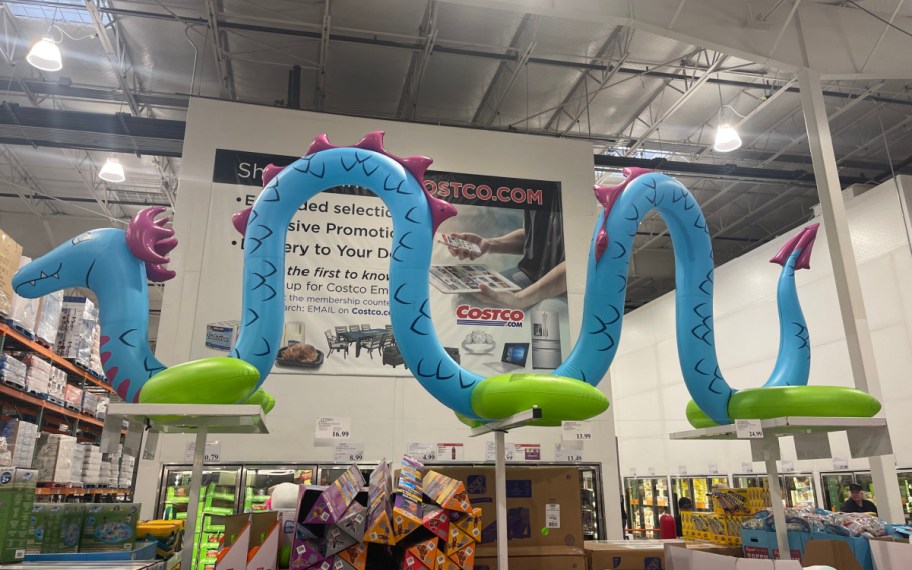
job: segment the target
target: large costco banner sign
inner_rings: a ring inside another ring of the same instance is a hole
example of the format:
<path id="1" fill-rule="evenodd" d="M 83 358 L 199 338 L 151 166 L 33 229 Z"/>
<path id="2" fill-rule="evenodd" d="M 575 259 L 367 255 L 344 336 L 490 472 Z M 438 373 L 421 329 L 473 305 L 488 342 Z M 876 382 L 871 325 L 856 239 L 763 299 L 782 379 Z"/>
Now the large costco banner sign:
<path id="1" fill-rule="evenodd" d="M 430 194 L 456 205 L 459 215 L 443 223 L 437 233 L 430 277 L 432 318 L 439 338 L 453 358 L 472 371 L 487 376 L 513 371 L 555 368 L 569 352 L 569 339 L 560 183 L 547 181 L 428 171 L 425 185 Z M 390 212 L 372 192 L 358 187 L 337 187 L 319 194 L 302 206 L 288 227 L 285 264 L 285 319 L 282 346 L 273 374 L 408 375 L 390 326 L 388 268 L 393 233 Z M 203 274 L 224 275 L 224 288 L 236 289 L 232 275 L 240 273 L 245 240 L 231 228 L 230 215 L 254 203 L 262 186 L 262 169 L 270 163 L 286 167 L 298 158 L 217 148 Z M 207 320 L 204 346 L 195 346 L 193 352 L 203 356 L 228 352 L 237 336 L 242 294 L 238 287 L 233 302 L 223 289 L 209 301 L 201 295 L 202 313 Z"/>

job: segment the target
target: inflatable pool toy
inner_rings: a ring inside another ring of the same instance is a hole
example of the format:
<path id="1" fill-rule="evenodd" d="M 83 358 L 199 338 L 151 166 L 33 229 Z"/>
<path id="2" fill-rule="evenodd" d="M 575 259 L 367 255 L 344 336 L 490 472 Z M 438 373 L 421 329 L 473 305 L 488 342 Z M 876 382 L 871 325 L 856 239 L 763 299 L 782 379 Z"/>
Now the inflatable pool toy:
<path id="1" fill-rule="evenodd" d="M 428 194 L 422 178 L 432 159 L 419 156 L 399 158 L 384 149 L 382 131 L 369 133 L 353 147 L 335 147 L 324 134 L 314 140 L 305 156 L 287 167 L 268 166 L 263 173 L 264 188 L 252 207 L 236 214 L 231 222 L 245 237 L 240 334 L 229 358 L 207 359 L 166 368 L 147 351 L 144 323 L 135 318 L 145 303 L 145 274 L 156 280 L 174 275 L 163 267 L 176 241 L 154 208 L 140 213 L 125 233 L 118 230 L 92 230 L 22 268 L 14 277 L 14 287 L 21 296 L 38 296 L 62 287 L 85 285 L 99 294 L 109 377 L 127 401 L 206 403 L 257 402 L 267 408 L 275 403 L 261 388 L 276 360 L 282 334 L 285 244 L 288 225 L 300 206 L 320 192 L 338 186 L 355 186 L 371 190 L 383 200 L 394 220 L 389 273 L 391 323 L 402 357 L 423 387 L 467 423 L 497 420 L 536 405 L 544 410 L 544 425 L 593 417 L 608 408 L 608 401 L 598 387 L 616 353 L 621 330 L 629 261 L 638 225 L 654 209 L 667 223 L 676 258 L 676 322 L 678 353 L 684 380 L 693 399 L 691 418 L 697 422 L 730 423 L 737 415 L 764 413 L 773 388 L 797 389 L 806 385 L 810 367 L 810 345 L 794 282 L 795 271 L 808 266 L 817 225 L 802 229 L 773 260 L 783 266 L 779 283 L 780 347 L 775 366 L 764 386 L 741 396 L 722 377 L 715 349 L 713 315 L 713 255 L 705 218 L 691 193 L 675 179 L 639 168 L 625 169 L 624 183 L 609 187 L 595 186 L 596 198 L 603 208 L 590 247 L 581 333 L 569 357 L 551 374 L 524 374 L 483 377 L 458 365 L 443 348 L 431 323 L 428 275 L 434 234 L 441 223 L 457 213 L 452 205 Z M 874 409 L 860 398 L 845 409 L 830 406 L 828 416 Z M 819 410 L 823 392 L 795 391 L 793 400 L 800 404 L 807 395 Z M 106 276 L 122 274 L 125 280 L 110 280 Z"/>

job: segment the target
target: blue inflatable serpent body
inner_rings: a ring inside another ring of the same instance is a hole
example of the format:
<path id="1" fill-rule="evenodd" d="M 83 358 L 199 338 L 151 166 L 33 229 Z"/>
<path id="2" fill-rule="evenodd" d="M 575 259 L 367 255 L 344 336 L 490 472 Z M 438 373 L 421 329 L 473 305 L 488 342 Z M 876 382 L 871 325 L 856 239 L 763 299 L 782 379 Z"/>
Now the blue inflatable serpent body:
<path id="1" fill-rule="evenodd" d="M 466 419 L 492 420 L 538 405 L 552 410 L 547 423 L 591 417 L 607 408 L 607 399 L 594 387 L 603 379 L 617 350 L 621 328 L 629 262 L 638 225 L 649 211 L 657 209 L 668 225 L 675 251 L 678 352 L 684 379 L 697 407 L 705 414 L 707 422 L 731 423 L 730 401 L 736 393 L 722 377 L 715 350 L 712 306 L 714 258 L 703 214 L 687 188 L 668 176 L 630 168 L 622 185 L 594 189 L 605 212 L 595 230 L 589 256 L 582 328 L 574 350 L 553 374 L 522 374 L 484 378 L 459 366 L 443 349 L 431 322 L 428 277 L 434 233 L 441 222 L 456 213 L 453 206 L 429 195 L 421 183 L 430 159 L 419 157 L 397 158 L 383 149 L 382 132 L 373 132 L 353 147 L 336 148 L 322 135 L 316 138 L 305 156 L 286 168 L 273 170 L 254 206 L 235 217 L 235 227 L 245 235 L 241 331 L 230 358 L 205 359 L 172 367 L 153 376 L 147 366 L 164 367 L 148 354 L 132 354 L 111 340 L 105 348 L 119 362 L 111 379 L 127 401 L 220 403 L 265 402 L 262 386 L 278 355 L 284 317 L 285 242 L 288 225 L 300 206 L 323 190 L 344 185 L 368 188 L 384 201 L 392 216 L 394 241 L 390 253 L 390 311 L 394 335 L 402 355 L 415 377 L 434 397 Z M 161 276 L 167 253 L 176 244 L 154 218 L 157 212 L 139 214 L 128 230 L 93 230 L 109 240 L 126 239 L 121 270 L 114 261 L 98 264 L 105 251 L 82 243 L 96 241 L 80 236 L 21 269 L 13 281 L 18 295 L 34 297 L 65 287 L 108 288 L 121 271 L 139 275 L 144 262 L 149 273 Z M 817 226 L 811 226 L 792 238 L 772 261 L 784 265 L 779 283 L 780 348 L 774 372 L 761 390 L 806 385 L 811 361 L 807 329 L 798 301 L 793 271 L 807 265 Z M 107 294 L 99 296 L 105 328 L 105 313 L 141 312 L 139 293 L 132 295 L 128 310 Z M 102 331 L 102 335 L 123 339 L 123 327 L 137 328 L 142 318 Z M 122 390 L 115 377 L 143 377 Z M 145 282 L 130 286 L 145 295 Z M 102 267 L 110 273 L 106 278 L 97 273 Z M 87 267 L 95 278 L 85 278 Z"/>

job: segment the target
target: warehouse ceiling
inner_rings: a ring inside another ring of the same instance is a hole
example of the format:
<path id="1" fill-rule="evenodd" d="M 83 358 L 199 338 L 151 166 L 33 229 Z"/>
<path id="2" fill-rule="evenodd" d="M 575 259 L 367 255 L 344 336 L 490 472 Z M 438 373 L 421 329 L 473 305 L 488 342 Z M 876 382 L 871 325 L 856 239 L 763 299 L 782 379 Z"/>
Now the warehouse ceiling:
<path id="1" fill-rule="evenodd" d="M 639 29 L 441 0 L 55 0 L 17 0 L 0 4 L 0 210 L 48 218 L 56 216 L 97 217 L 119 223 L 147 204 L 174 205 L 178 187 L 183 130 L 190 95 L 367 117 L 588 140 L 594 145 L 595 181 L 613 181 L 624 164 L 646 165 L 674 174 L 691 189 L 706 213 L 717 262 L 721 264 L 808 220 L 817 201 L 796 78 L 787 72 Z M 825 99 L 843 186 L 884 181 L 897 172 L 912 172 L 912 101 L 907 80 L 824 81 Z M 663 222 L 650 216 L 640 229 L 631 268 L 628 308 L 638 307 L 673 288 L 673 258 Z M 881 25 L 884 35 L 901 36 L 912 12 L 912 0 L 815 1 L 831 10 L 855 10 Z M 763 0 L 744 3 L 745 19 L 784 30 L 801 0 Z M 32 44 L 48 33 L 60 42 L 65 67 L 59 72 L 39 72 L 24 60 Z M 728 155 L 713 152 L 712 143 L 722 104 L 733 108 L 744 146 Z M 120 185 L 100 181 L 96 172 L 113 151 L 124 164 L 129 176 Z M 300 67 L 300 82 L 291 83 L 295 66 Z M 688 0 L 667 3 L 679 11 Z"/>

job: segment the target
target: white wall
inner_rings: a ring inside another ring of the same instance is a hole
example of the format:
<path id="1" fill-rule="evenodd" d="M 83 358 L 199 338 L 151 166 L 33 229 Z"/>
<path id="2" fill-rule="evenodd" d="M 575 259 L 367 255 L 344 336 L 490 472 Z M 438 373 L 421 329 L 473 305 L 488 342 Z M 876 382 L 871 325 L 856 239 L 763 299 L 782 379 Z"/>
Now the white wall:
<path id="1" fill-rule="evenodd" d="M 175 227 L 180 244 L 172 256 L 178 276 L 165 291 L 157 354 L 168 365 L 188 361 L 193 338 L 200 333 L 194 315 L 198 298 L 213 292 L 200 289 L 211 192 L 215 147 L 290 155 L 303 154 L 314 136 L 326 131 L 335 145 L 353 144 L 370 130 L 384 129 L 387 149 L 400 156 L 422 154 L 434 158 L 433 168 L 439 170 L 560 181 L 562 186 L 571 328 L 574 338 L 579 327 L 586 258 L 597 209 L 592 192 L 592 149 L 588 143 L 547 138 L 363 119 L 193 99 L 189 111 Z M 353 423 L 353 441 L 364 443 L 366 459 L 400 458 L 410 442 L 466 442 L 465 460 L 483 461 L 486 438 L 469 439 L 468 429 L 410 378 L 388 378 L 281 375 L 281 380 L 272 377 L 266 387 L 277 399 L 277 406 L 268 417 L 269 436 L 219 436 L 223 461 L 332 461 L 332 448 L 313 446 L 314 420 L 320 416 L 351 416 Z M 614 509 L 608 516 L 608 531 L 612 537 L 620 537 L 620 518 L 616 513 L 619 493 L 613 418 L 609 412 L 594 421 L 594 441 L 586 444 L 585 460 L 602 462 L 607 506 Z M 183 462 L 187 436 L 162 436 L 156 461 L 141 461 L 136 497 L 146 505 L 142 516 L 151 516 L 162 462 Z M 514 443 L 541 443 L 545 460 L 552 458 L 553 444 L 560 441 L 560 429 L 525 428 L 507 436 Z M 240 283 L 225 282 L 224 287 L 240 287 Z M 608 381 L 601 385 L 608 392 Z"/>
<path id="2" fill-rule="evenodd" d="M 658 475 L 674 475 L 684 465 L 690 474 L 707 473 L 709 464 L 718 464 L 720 474 L 741 472 L 742 462 L 752 461 L 748 442 L 671 442 L 668 433 L 691 429 L 685 418 L 685 405 L 689 398 L 677 360 L 674 325 L 674 297 L 673 292 L 629 314 L 624 320 L 624 329 L 617 356 L 610 370 L 622 476 L 632 469 L 645 475 L 651 466 Z M 912 429 L 912 382 L 908 379 L 912 364 L 912 289 L 912 256 L 895 184 L 890 181 L 847 203 L 848 218 L 883 391 L 883 402 L 899 467 L 912 467 L 912 443 L 906 436 Z M 775 292 L 780 267 L 767 262 L 794 231 L 717 269 L 715 283 L 715 334 L 722 373 L 734 388 L 762 386 L 773 367 L 778 346 L 778 327 Z M 826 229 L 821 226 L 811 261 L 811 269 L 797 272 L 799 293 L 809 329 L 812 346 L 810 385 L 854 386 L 826 241 Z M 867 459 L 851 459 L 844 434 L 830 435 L 833 456 L 847 458 L 851 469 L 867 469 Z M 796 462 L 796 471 L 832 471 L 831 459 Z M 797 459 L 789 439 L 783 453 L 783 459 Z M 755 472 L 765 472 L 762 463 L 754 463 Z"/>

